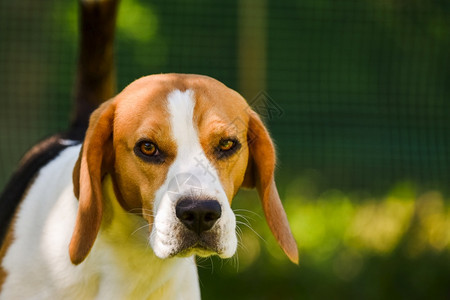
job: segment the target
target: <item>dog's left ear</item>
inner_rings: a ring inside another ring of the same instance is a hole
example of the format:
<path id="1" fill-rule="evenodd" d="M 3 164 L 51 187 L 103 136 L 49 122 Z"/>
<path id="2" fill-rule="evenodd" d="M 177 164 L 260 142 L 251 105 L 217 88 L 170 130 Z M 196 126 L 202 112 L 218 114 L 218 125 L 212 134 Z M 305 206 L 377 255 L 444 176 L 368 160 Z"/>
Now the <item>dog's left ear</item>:
<path id="1" fill-rule="evenodd" d="M 103 209 L 102 180 L 103 175 L 112 167 L 113 161 L 113 148 L 112 139 L 115 104 L 114 99 L 106 102 L 93 112 L 91 117 L 85 139 L 73 172 L 74 193 L 79 200 L 78 210 L 75 227 L 69 247 L 69 252 L 72 263 L 77 264 L 81 263 L 86 257 L 90 251 L 96 239 L 101 224 Z"/>
<path id="2" fill-rule="evenodd" d="M 247 139 L 249 150 L 249 160 L 243 184 L 242 187 L 252 188 L 256 187 L 260 198 L 262 202 L 263 209 L 269 226 L 278 243 L 289 258 L 293 263 L 298 264 L 299 258 L 297 245 L 292 233 L 275 184 L 274 175 L 276 161 L 275 150 L 269 134 L 259 116 L 253 111 L 249 109 L 249 121 Z"/>

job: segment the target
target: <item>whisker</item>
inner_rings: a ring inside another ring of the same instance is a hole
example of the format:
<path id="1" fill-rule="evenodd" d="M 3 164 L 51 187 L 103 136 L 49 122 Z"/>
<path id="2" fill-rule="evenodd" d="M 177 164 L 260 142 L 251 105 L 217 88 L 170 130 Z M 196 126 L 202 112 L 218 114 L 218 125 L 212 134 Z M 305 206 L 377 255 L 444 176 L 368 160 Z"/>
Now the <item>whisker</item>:
<path id="1" fill-rule="evenodd" d="M 220 269 L 223 269 L 224 264 L 225 260 L 224 259 L 220 259 L 221 266 Z M 226 262 L 228 261 L 227 259 Z"/>
<path id="2" fill-rule="evenodd" d="M 263 241 L 265 242 L 263 243 L 267 243 L 265 239 L 259 234 L 248 224 L 244 222 L 236 221 L 236 224 L 240 224 L 246 226 L 248 228 Z"/>
<path id="3" fill-rule="evenodd" d="M 129 213 L 133 214 L 138 213 L 144 215 L 150 216 L 154 216 L 153 213 L 153 211 L 149 209 L 141 208 L 134 208 L 127 211 L 127 213 Z"/>
<path id="4" fill-rule="evenodd" d="M 215 273 L 214 272 L 214 264 L 213 260 L 211 256 L 208 257 L 211 263 L 211 274 Z"/>
<path id="5" fill-rule="evenodd" d="M 142 216 L 153 218 L 154 216 L 150 214 L 144 214 L 146 213 L 142 214 Z"/>
<path id="6" fill-rule="evenodd" d="M 238 238 L 238 242 L 239 240 L 242 241 L 242 237 L 243 233 L 242 229 L 238 226 L 236 226 L 236 235 Z"/>
<path id="7" fill-rule="evenodd" d="M 250 223 L 249 219 L 253 221 L 255 220 L 249 217 L 243 216 L 245 215 L 236 214 L 237 219 L 238 217 L 243 219 L 245 221 L 250 224 L 251 222 Z"/>
<path id="8" fill-rule="evenodd" d="M 200 257 L 197 261 L 197 267 L 203 269 L 208 269 L 208 267 L 203 264 L 206 262 L 206 259 L 202 258 L 200 260 Z"/>
<path id="9" fill-rule="evenodd" d="M 242 236 L 240 240 L 238 240 L 238 247 L 239 247 L 245 251 L 248 252 L 248 249 L 243 242 Z"/>
<path id="10" fill-rule="evenodd" d="M 260 219 L 262 219 L 262 216 L 259 214 L 253 211 L 245 209 L 233 209 L 234 212 L 241 212 L 248 213 L 252 214 Z"/>
<path id="11" fill-rule="evenodd" d="M 133 235 L 138 231 L 142 229 L 150 227 L 150 226 L 154 224 L 147 224 L 149 223 L 146 224 L 142 226 L 141 226 L 132 232 L 131 235 Z"/>

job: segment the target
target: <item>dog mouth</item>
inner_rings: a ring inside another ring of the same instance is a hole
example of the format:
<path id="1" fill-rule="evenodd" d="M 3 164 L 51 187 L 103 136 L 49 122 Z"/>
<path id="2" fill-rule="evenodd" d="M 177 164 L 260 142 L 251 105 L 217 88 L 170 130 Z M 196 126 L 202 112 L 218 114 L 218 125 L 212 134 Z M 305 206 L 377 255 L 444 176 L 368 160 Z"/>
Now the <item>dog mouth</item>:
<path id="1" fill-rule="evenodd" d="M 195 255 L 203 257 L 207 257 L 213 255 L 219 255 L 220 257 L 222 251 L 219 248 L 216 235 L 210 232 L 199 235 L 191 233 L 187 233 L 181 234 L 179 246 L 170 254 L 170 257 L 185 257 Z"/>
<path id="2" fill-rule="evenodd" d="M 201 243 L 198 243 L 191 247 L 180 249 L 176 252 L 175 252 L 169 257 L 190 257 L 188 256 L 196 255 L 202 257 L 206 257 L 214 255 L 218 255 L 220 254 L 216 250 Z"/>

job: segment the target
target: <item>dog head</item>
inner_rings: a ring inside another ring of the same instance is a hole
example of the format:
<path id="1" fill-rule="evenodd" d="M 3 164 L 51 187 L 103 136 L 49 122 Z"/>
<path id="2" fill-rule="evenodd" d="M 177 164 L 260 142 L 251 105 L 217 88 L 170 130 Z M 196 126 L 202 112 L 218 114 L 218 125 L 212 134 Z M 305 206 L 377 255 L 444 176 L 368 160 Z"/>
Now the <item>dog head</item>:
<path id="1" fill-rule="evenodd" d="M 233 198 L 240 187 L 257 188 L 268 224 L 280 246 L 294 263 L 298 263 L 298 251 L 277 191 L 274 179 L 275 151 L 268 133 L 260 119 L 239 94 L 213 79 L 205 76 L 168 74 L 144 77 L 132 83 L 114 98 L 103 104 L 92 114 L 84 143 L 74 170 L 74 190 L 79 202 L 77 219 L 69 250 L 71 261 L 76 264 L 84 260 L 93 245 L 101 225 L 103 208 L 102 179 L 105 174 L 110 174 L 114 183 L 114 191 L 121 206 L 127 211 L 138 212 L 150 225 L 149 242 L 155 254 L 161 258 L 192 255 L 207 256 L 216 254 L 224 258 L 230 257 L 235 253 L 237 245 L 235 217 L 230 207 Z"/>

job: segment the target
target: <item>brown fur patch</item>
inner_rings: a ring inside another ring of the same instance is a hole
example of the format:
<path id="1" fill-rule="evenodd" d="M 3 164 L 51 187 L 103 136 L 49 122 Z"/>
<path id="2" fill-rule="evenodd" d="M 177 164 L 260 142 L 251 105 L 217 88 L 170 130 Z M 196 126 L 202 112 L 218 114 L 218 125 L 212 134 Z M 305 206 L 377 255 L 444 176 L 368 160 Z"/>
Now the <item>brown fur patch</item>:
<path id="1" fill-rule="evenodd" d="M 0 253 L 0 294 L 2 290 L 2 287 L 6 279 L 7 275 L 8 275 L 6 271 L 2 266 L 3 259 L 6 255 L 7 251 L 13 242 L 14 241 L 14 237 L 13 228 L 14 228 L 13 224 L 15 224 L 16 216 L 14 216 L 12 222 L 11 222 L 4 240 L 2 246 L 1 244 Z"/>

